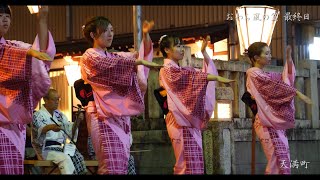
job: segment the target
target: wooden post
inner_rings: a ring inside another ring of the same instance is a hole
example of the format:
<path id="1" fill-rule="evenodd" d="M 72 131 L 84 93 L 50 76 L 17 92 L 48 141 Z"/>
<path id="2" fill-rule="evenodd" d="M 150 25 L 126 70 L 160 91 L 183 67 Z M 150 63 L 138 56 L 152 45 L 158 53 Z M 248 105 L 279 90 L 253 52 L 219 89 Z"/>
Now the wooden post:
<path id="1" fill-rule="evenodd" d="M 229 43 L 227 44 L 229 44 L 228 49 L 230 53 L 228 58 L 230 59 L 228 60 L 233 60 L 237 59 L 235 57 L 235 44 L 234 29 L 234 21 L 231 21 L 229 24 L 229 40 L 228 38 Z"/>
<path id="2" fill-rule="evenodd" d="M 301 120 L 306 119 L 306 105 L 301 99 L 296 96 L 294 100 L 295 108 L 295 118 Z M 303 77 L 296 77 L 295 84 L 296 89 L 300 91 L 301 93 L 305 94 L 305 85 L 304 81 L 305 82 Z"/>
<path id="3" fill-rule="evenodd" d="M 72 8 L 69 4 L 67 7 L 66 5 L 66 40 L 69 41 L 73 39 L 72 30 Z"/>
<path id="4" fill-rule="evenodd" d="M 134 43 L 134 47 L 135 51 L 139 51 L 139 47 L 142 39 L 141 28 L 141 6 L 137 5 L 138 6 L 133 6 L 133 29 Z"/>
<path id="5" fill-rule="evenodd" d="M 255 116 L 253 116 L 252 119 L 252 141 L 251 152 L 252 150 L 251 159 L 251 174 L 255 174 L 255 149 L 256 137 L 255 133 L 254 124 Z"/>
<path id="6" fill-rule="evenodd" d="M 286 58 L 286 54 L 287 38 L 287 21 L 284 20 L 284 19 L 280 19 L 282 20 L 282 42 L 283 48 L 282 53 L 283 63 L 285 66 Z M 281 6 L 281 13 L 284 14 L 287 12 L 287 7 L 285 6 Z"/>
<path id="7" fill-rule="evenodd" d="M 133 6 L 133 30 L 134 46 L 134 50 L 137 52 L 139 52 L 140 44 L 142 40 L 142 36 L 141 15 L 141 6 L 137 5 L 135 6 Z M 148 119 L 148 94 L 147 92 L 144 98 L 145 106 L 145 110 L 143 114 L 143 119 L 146 119 L 146 116 Z M 147 91 L 148 93 L 148 88 Z"/>
<path id="8" fill-rule="evenodd" d="M 153 90 L 160 87 L 159 82 L 159 72 L 157 71 L 150 71 L 147 85 L 148 85 L 147 92 L 145 96 L 148 96 L 148 98 L 146 102 L 146 106 L 149 108 L 144 111 L 149 111 L 145 113 L 147 114 L 148 112 L 148 117 L 152 122 L 152 119 L 157 119 L 156 121 L 161 118 L 163 118 L 163 114 L 161 109 L 159 105 L 154 103 L 157 103 L 157 101 L 154 95 L 154 94 Z M 154 57 L 153 62 L 160 64 L 163 64 L 163 59 L 161 58 L 155 58 Z"/>
<path id="9" fill-rule="evenodd" d="M 239 101 L 239 118 L 245 118 L 246 116 L 246 106 L 244 102 L 242 100 L 241 102 L 241 97 L 240 95 L 244 94 L 246 90 L 245 80 L 246 76 L 244 72 L 239 72 L 238 87 L 239 91 L 238 95 L 239 93 L 238 103 Z"/>

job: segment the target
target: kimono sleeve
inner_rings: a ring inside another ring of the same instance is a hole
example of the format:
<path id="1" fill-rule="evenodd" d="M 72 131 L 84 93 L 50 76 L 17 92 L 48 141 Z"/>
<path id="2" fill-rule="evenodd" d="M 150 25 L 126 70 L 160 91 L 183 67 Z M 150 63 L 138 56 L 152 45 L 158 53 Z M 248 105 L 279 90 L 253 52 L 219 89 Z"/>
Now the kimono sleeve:
<path id="1" fill-rule="evenodd" d="M 132 85 L 132 76 L 134 72 L 135 64 L 135 58 L 128 58 L 119 56 L 115 57 L 104 57 L 97 53 L 93 51 L 87 50 L 84 54 L 82 58 L 82 67 L 87 75 L 87 80 L 97 84 L 109 86 L 113 84 L 128 86 Z"/>
<path id="2" fill-rule="evenodd" d="M 203 72 L 198 72 L 194 70 L 191 70 L 183 68 L 179 68 L 171 66 L 166 66 L 160 70 L 162 80 L 166 85 L 165 89 L 166 89 L 168 94 L 172 93 L 176 95 L 176 96 L 182 103 L 186 108 L 189 114 L 191 114 L 196 117 L 200 117 L 203 118 L 204 112 L 205 96 L 207 89 L 208 82 L 207 79 L 207 74 Z M 169 103 L 169 109 L 170 111 L 170 101 Z"/>
<path id="3" fill-rule="evenodd" d="M 38 111 L 33 114 L 33 119 L 32 124 L 33 122 L 33 128 L 36 130 L 33 132 L 37 132 L 36 137 L 37 143 L 42 144 L 44 142 L 46 135 L 47 134 L 42 134 L 42 132 L 43 128 L 47 125 L 45 117 L 41 112 L 42 111 Z"/>
<path id="4" fill-rule="evenodd" d="M 0 44 L 0 82 L 2 86 L 2 87 L 11 86 L 11 85 L 19 83 L 28 81 L 31 76 L 31 58 L 27 56 L 27 51 L 29 50 L 5 44 Z"/>
<path id="5" fill-rule="evenodd" d="M 293 100 L 296 94 L 296 89 L 293 87 L 288 85 L 281 80 L 275 80 L 270 77 L 269 74 L 255 71 L 250 71 L 252 72 L 247 73 L 248 78 L 247 83 L 248 90 L 255 99 L 258 107 L 258 116 L 260 117 L 261 123 L 265 126 L 270 127 L 270 126 L 276 129 L 286 129 L 294 127 L 294 123 L 295 117 L 294 118 L 295 111 L 294 107 Z"/>
<path id="6" fill-rule="evenodd" d="M 44 95 L 46 94 L 50 87 L 51 83 L 50 76 L 49 78 L 49 73 L 51 62 L 47 61 L 43 61 L 33 58 L 32 63 L 32 88 L 33 104 L 34 108 L 35 108 L 37 104 Z M 53 38 L 50 32 L 48 32 L 49 34 L 48 39 L 48 43 L 46 51 L 47 54 L 53 59 L 55 55 L 56 51 L 56 50 Z M 40 50 L 40 46 L 38 36 L 36 36 L 35 40 L 32 47 L 33 49 Z"/>

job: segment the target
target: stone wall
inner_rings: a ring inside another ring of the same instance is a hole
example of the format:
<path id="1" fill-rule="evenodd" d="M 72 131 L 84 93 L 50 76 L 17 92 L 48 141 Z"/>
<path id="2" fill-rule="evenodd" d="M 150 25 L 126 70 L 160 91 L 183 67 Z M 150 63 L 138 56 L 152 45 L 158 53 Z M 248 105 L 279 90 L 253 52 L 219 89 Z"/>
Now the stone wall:
<path id="1" fill-rule="evenodd" d="M 287 134 L 289 142 L 290 151 L 290 155 L 292 162 L 293 167 L 291 168 L 292 174 L 320 174 L 320 154 L 319 156 L 320 148 L 320 129 L 311 129 L 311 120 L 296 120 L 295 128 L 287 131 Z M 251 119 L 240 119 L 236 118 L 234 121 L 234 154 L 234 161 L 231 165 L 236 168 L 234 168 L 232 174 L 251 174 Z M 261 145 L 257 137 L 256 139 L 255 154 L 255 163 L 256 169 L 255 174 L 264 174 L 265 167 L 267 162 Z M 307 166 L 303 165 L 303 161 L 307 162 Z M 299 166 L 295 166 L 296 163 Z"/>
<path id="2" fill-rule="evenodd" d="M 223 122 L 213 121 L 209 122 L 208 129 L 203 132 L 203 144 L 205 163 L 205 173 L 210 175 L 219 174 L 251 174 L 251 119 L 242 119 L 236 118 L 229 122 Z M 149 130 L 147 131 L 133 131 L 133 145 L 131 149 L 135 160 L 137 174 L 160 174 L 164 175 L 173 173 L 173 168 L 175 161 L 173 150 L 166 130 Z M 294 165 L 294 161 L 298 162 L 299 166 L 291 169 L 293 174 L 320 174 L 320 129 L 309 129 L 308 123 L 302 123 L 298 121 L 296 124 L 296 128 L 288 131 L 288 135 L 292 165 Z M 267 162 L 260 143 L 256 137 L 255 154 L 255 174 L 264 174 L 265 167 Z M 303 165 L 304 160 L 308 165 Z"/>

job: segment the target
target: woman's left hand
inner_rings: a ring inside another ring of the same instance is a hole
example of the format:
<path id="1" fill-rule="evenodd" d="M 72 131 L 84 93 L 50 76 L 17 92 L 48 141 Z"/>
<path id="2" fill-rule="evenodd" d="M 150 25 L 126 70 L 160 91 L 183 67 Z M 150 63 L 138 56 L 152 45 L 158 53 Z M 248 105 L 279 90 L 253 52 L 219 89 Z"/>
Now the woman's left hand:
<path id="1" fill-rule="evenodd" d="M 208 41 L 210 41 L 210 37 L 208 34 L 205 39 L 202 39 L 202 43 L 201 52 L 204 52 L 205 51 L 208 44 Z"/>
<path id="2" fill-rule="evenodd" d="M 152 20 L 153 21 L 149 21 L 145 20 L 143 23 L 143 28 L 142 29 L 143 33 L 149 33 L 152 29 L 154 25 L 154 21 Z"/>
<path id="3" fill-rule="evenodd" d="M 291 56 L 292 52 L 292 49 L 290 45 L 289 44 L 286 48 L 286 58 L 288 63 L 291 63 L 292 61 L 292 54 Z"/>

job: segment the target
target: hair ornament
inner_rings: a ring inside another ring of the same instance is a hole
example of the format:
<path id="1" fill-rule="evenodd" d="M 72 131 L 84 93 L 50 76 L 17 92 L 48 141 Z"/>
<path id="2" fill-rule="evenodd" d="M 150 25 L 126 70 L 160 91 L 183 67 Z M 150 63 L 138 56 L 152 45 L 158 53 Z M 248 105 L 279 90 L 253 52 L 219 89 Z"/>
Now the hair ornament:
<path id="1" fill-rule="evenodd" d="M 164 36 L 161 36 L 159 40 L 159 44 L 160 44 L 164 37 L 168 36 L 166 35 L 162 35 Z"/>

